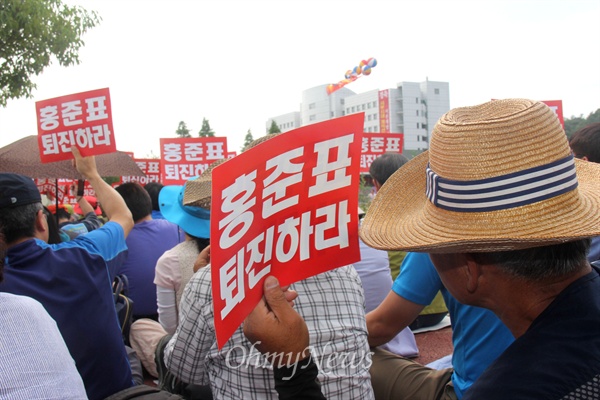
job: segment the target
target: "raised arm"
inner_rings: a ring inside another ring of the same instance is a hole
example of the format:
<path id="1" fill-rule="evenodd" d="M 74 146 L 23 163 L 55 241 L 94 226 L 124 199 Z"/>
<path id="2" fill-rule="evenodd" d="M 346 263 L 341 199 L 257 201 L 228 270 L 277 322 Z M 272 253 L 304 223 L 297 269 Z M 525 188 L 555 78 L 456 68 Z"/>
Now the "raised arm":
<path id="1" fill-rule="evenodd" d="M 96 194 L 97 199 L 101 203 L 106 214 L 110 221 L 116 222 L 121 225 L 127 237 L 134 224 L 131 213 L 123 199 L 115 190 L 102 179 L 97 170 L 94 156 L 82 157 L 79 151 L 76 147 L 72 147 L 71 149 L 75 158 L 74 162 L 77 169 L 90 183 Z"/>

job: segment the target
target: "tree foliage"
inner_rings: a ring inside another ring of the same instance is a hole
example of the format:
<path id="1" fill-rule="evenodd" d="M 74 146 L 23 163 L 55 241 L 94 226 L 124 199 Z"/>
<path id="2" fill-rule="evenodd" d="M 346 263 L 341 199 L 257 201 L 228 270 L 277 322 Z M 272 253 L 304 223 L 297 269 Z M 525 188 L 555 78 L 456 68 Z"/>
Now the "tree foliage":
<path id="1" fill-rule="evenodd" d="M 8 100 L 24 97 L 32 97 L 32 91 L 37 88 L 32 79 L 52 63 L 54 57 L 63 67 L 80 63 L 78 51 L 85 44 L 81 37 L 88 30 L 96 26 L 100 21 L 100 17 L 93 11 L 89 12 L 82 7 L 65 5 L 59 0 L 1 0 L 0 5 L 0 106 L 6 106 Z"/>
<path id="2" fill-rule="evenodd" d="M 584 127 L 588 125 L 593 123 L 600 122 L 600 108 L 594 112 L 590 113 L 587 118 L 584 118 L 582 114 L 578 117 L 573 116 L 569 119 L 564 119 L 564 126 L 567 137 L 570 138 L 575 132 Z"/>
<path id="3" fill-rule="evenodd" d="M 281 131 L 277 124 L 276 124 L 274 120 L 272 120 L 271 125 L 269 128 L 267 133 L 270 134 L 281 133 Z"/>
<path id="4" fill-rule="evenodd" d="M 190 138 L 191 136 L 190 131 L 184 121 L 180 121 L 177 129 L 176 132 L 177 137 L 182 138 Z"/>
<path id="5" fill-rule="evenodd" d="M 244 152 L 248 147 L 254 140 L 253 136 L 250 129 L 248 129 L 248 131 L 244 139 L 244 142 L 241 152 Z"/>
<path id="6" fill-rule="evenodd" d="M 214 137 L 215 135 L 214 130 L 213 132 L 211 128 L 209 122 L 206 118 L 204 118 L 203 117 L 202 126 L 198 134 L 199 137 Z"/>

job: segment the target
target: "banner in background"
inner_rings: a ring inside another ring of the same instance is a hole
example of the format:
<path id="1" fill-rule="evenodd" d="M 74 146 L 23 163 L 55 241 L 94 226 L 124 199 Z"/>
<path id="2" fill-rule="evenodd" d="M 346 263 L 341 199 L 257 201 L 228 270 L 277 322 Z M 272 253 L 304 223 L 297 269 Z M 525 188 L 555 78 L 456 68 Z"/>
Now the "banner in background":
<path id="1" fill-rule="evenodd" d="M 198 138 L 160 138 L 161 166 L 161 176 L 163 185 L 182 185 L 190 178 L 200 175 L 213 162 L 227 157 L 227 137 L 200 137 Z"/>
<path id="2" fill-rule="evenodd" d="M 360 173 L 369 173 L 369 169 L 374 159 L 387 152 L 395 152 L 402 153 L 404 146 L 404 134 L 400 133 L 364 133 L 362 139 L 362 143 L 360 167 Z"/>

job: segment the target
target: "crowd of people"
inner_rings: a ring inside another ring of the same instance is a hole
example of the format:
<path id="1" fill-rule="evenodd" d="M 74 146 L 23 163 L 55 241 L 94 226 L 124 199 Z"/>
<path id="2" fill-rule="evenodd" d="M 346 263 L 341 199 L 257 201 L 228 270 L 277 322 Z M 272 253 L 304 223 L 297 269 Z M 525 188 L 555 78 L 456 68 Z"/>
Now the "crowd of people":
<path id="1" fill-rule="evenodd" d="M 113 188 L 98 174 L 94 157 L 82 157 L 76 147 L 72 148 L 76 167 L 93 189 L 96 197 L 77 196 L 77 206 L 44 206 L 38 189 L 30 177 L 0 172 L 0 356 L 0 399 L 110 399 L 150 383 L 174 398 L 197 399 L 600 399 L 600 269 L 594 263 L 600 260 L 600 123 L 592 124 L 567 137 L 552 110 L 543 103 L 522 99 L 506 99 L 450 110 L 434 125 L 429 150 L 409 160 L 400 153 L 386 153 L 374 161 L 370 172 L 377 192 L 365 213 L 359 209 L 360 261 L 281 287 L 273 275 L 264 280 L 264 297 L 227 342 L 219 349 L 215 332 L 210 255 L 210 191 L 196 189 L 210 187 L 212 167 L 179 187 L 128 182 Z M 414 361 L 419 352 L 412 329 L 439 323 L 448 314 L 452 323 L 452 365 L 437 370 Z M 123 337 L 115 309 L 112 282 L 117 274 L 127 275 L 134 319 L 129 336 Z M 283 364 L 277 355 L 287 355 Z"/>

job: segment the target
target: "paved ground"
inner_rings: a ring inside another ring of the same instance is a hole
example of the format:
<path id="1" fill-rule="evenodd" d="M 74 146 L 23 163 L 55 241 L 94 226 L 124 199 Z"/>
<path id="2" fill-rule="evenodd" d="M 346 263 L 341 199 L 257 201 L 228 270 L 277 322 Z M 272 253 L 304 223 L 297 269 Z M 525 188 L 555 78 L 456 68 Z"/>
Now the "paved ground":
<path id="1" fill-rule="evenodd" d="M 419 357 L 415 358 L 414 360 L 424 365 L 452 353 L 453 349 L 452 342 L 452 330 L 450 326 L 439 330 L 419 333 L 415 334 L 415 337 L 419 351 Z"/>

